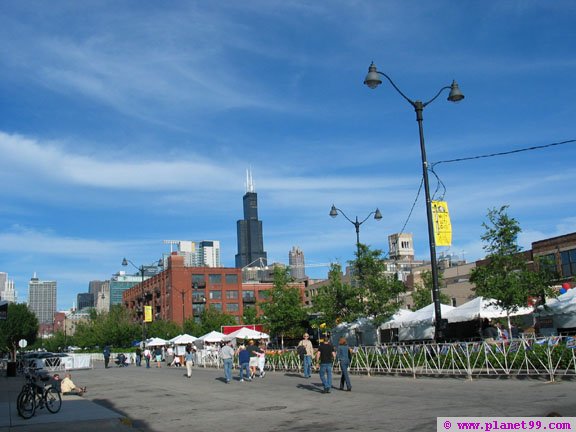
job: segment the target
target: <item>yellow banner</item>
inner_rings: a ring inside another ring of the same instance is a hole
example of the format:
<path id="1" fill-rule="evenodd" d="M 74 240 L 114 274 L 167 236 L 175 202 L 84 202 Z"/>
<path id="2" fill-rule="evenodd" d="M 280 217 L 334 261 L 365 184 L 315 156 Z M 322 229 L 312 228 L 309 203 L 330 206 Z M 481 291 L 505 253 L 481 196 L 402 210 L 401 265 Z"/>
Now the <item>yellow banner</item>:
<path id="1" fill-rule="evenodd" d="M 434 231 L 436 246 L 451 246 L 452 238 L 452 231 L 448 207 L 447 202 L 443 201 L 432 201 L 432 208 Z"/>
<path id="2" fill-rule="evenodd" d="M 152 306 L 144 306 L 144 322 L 152 322 Z"/>

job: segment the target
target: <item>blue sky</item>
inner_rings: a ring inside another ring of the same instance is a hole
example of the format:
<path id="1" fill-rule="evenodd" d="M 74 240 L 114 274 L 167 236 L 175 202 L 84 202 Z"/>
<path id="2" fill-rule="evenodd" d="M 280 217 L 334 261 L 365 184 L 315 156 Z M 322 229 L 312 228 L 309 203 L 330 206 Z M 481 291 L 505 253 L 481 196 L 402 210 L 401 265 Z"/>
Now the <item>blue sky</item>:
<path id="1" fill-rule="evenodd" d="M 38 1 L 3 0 L 0 23 L 0 269 L 14 279 L 21 301 L 27 298 L 27 283 L 35 271 L 41 279 L 58 280 L 58 308 L 69 308 L 91 279 L 106 279 L 119 270 L 124 256 L 139 264 L 150 264 L 170 249 L 161 240 L 221 240 L 224 266 L 233 266 L 236 249 L 236 220 L 241 219 L 246 169 L 252 167 L 269 260 L 287 262 L 291 246 L 301 246 L 309 264 L 349 261 L 355 249 L 355 228 L 342 217 L 331 219 L 328 215 L 332 203 L 352 217 L 362 218 L 379 206 L 384 216 L 380 223 L 369 219 L 361 228 L 361 241 L 388 252 L 387 235 L 401 231 L 415 199 L 422 175 L 417 125 L 412 107 L 387 83 L 372 91 L 362 84 L 371 60 L 412 99 L 428 100 L 455 78 L 467 99 L 455 105 L 446 101 L 446 93 L 424 110 L 424 125 L 428 161 L 433 162 L 507 151 L 574 139 L 576 58 L 574 52 L 576 5 L 573 1 L 440 1 L 409 4 L 404 1 L 281 1 L 271 0 L 219 1 Z M 482 258 L 481 227 L 488 209 L 505 205 L 522 226 L 520 244 L 527 249 L 532 241 L 576 231 L 575 143 L 509 155 L 435 166 L 435 171 L 446 190 L 454 230 L 451 252 L 471 260 Z M 418 258 L 429 258 L 424 203 L 422 193 L 404 231 L 413 233 Z M 325 277 L 326 266 L 307 269 L 310 276 Z M 436 191 L 437 179 L 431 175 L 431 192 Z"/>

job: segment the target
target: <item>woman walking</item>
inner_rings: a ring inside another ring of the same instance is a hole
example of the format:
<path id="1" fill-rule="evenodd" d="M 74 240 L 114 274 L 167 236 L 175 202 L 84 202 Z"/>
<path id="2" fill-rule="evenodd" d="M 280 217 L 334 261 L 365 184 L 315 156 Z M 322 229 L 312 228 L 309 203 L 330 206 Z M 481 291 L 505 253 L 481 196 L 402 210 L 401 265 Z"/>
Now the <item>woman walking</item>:
<path id="1" fill-rule="evenodd" d="M 341 337 L 338 344 L 336 355 L 340 365 L 341 373 L 340 386 L 340 390 L 344 390 L 344 385 L 346 383 L 347 391 L 351 391 L 352 388 L 349 375 L 349 371 L 351 352 L 351 348 L 349 347 L 345 338 Z"/>
<path id="2" fill-rule="evenodd" d="M 194 356 L 194 352 L 191 345 L 189 343 L 186 348 L 185 361 L 186 368 L 187 372 L 187 378 L 191 378 L 192 372 L 193 360 Z"/>

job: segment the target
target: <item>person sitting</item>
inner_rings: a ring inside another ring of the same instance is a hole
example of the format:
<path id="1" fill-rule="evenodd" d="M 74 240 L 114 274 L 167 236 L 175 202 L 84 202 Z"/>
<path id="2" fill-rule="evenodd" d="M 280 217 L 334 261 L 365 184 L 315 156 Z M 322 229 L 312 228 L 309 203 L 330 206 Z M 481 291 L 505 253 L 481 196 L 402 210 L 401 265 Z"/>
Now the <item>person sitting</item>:
<path id="1" fill-rule="evenodd" d="M 128 365 L 127 359 L 125 355 L 123 353 L 119 353 L 116 358 L 115 362 L 118 367 L 127 367 Z"/>
<path id="2" fill-rule="evenodd" d="M 179 367 L 183 366 L 181 364 L 180 357 L 177 355 L 175 355 L 173 360 L 170 364 L 170 366 Z"/>
<path id="3" fill-rule="evenodd" d="M 71 378 L 71 373 L 66 373 L 64 379 L 60 381 L 60 386 L 62 394 L 67 395 L 75 395 L 82 396 L 87 391 L 85 386 L 82 388 L 75 385 Z"/>

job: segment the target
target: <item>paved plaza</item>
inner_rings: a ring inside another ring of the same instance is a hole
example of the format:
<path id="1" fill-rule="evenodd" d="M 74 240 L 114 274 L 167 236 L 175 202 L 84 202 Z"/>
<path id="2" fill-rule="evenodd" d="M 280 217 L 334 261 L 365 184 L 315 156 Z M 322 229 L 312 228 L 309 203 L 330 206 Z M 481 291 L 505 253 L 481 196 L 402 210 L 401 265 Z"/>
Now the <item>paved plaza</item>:
<path id="1" fill-rule="evenodd" d="M 88 386 L 88 392 L 83 398 L 71 397 L 64 401 L 61 412 L 52 414 L 41 411 L 32 419 L 24 420 L 17 416 L 14 402 L 23 379 L 0 377 L 0 432 L 73 431 L 202 431 L 345 431 L 436 431 L 436 416 L 491 416 L 544 416 L 553 410 L 565 416 L 576 416 L 576 381 L 548 382 L 544 380 L 510 378 L 484 378 L 472 381 L 460 378 L 417 378 L 394 376 L 352 376 L 352 392 L 338 391 L 339 375 L 334 376 L 334 388 L 330 394 L 321 393 L 322 386 L 318 374 L 307 380 L 296 373 L 268 372 L 263 379 L 256 378 L 251 382 L 239 382 L 236 378 L 229 384 L 224 383 L 222 370 L 195 368 L 192 379 L 186 379 L 183 368 L 142 368 L 134 367 L 104 369 L 101 363 L 96 362 L 93 369 L 72 372 L 76 385 Z"/>

